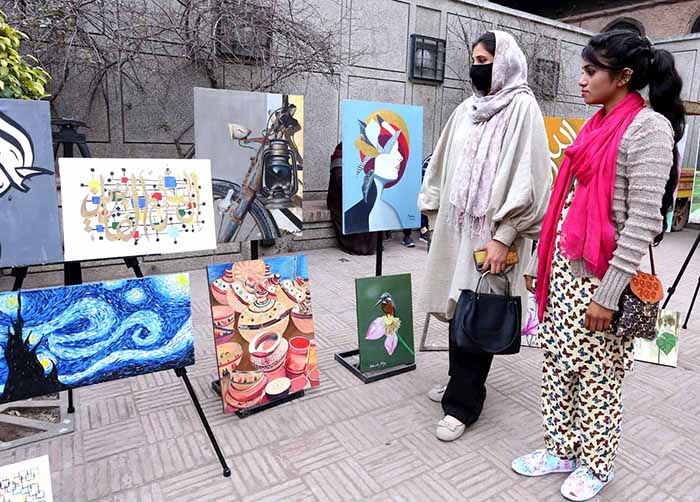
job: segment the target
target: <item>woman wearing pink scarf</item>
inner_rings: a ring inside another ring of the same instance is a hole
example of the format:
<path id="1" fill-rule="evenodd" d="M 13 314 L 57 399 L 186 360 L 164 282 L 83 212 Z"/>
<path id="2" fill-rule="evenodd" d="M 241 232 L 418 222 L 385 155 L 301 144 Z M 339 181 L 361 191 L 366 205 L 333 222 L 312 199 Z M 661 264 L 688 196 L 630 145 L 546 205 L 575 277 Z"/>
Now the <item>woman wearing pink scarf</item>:
<path id="1" fill-rule="evenodd" d="M 663 235 L 664 215 L 671 209 L 677 177 L 677 143 L 683 135 L 685 120 L 680 94 L 682 84 L 670 52 L 655 49 L 649 40 L 621 30 L 593 36 L 583 53 L 583 74 L 579 82 L 585 103 L 603 106 L 586 124 L 573 144 L 565 151 L 566 158 L 557 177 L 543 226 L 538 251 L 527 270 L 528 289 L 536 291 L 540 318 L 539 333 L 544 351 L 542 402 L 545 433 L 545 448 L 515 459 L 511 467 L 524 476 L 539 476 L 552 473 L 571 473 L 562 486 L 560 494 L 572 501 L 590 500 L 615 477 L 613 467 L 620 438 L 622 414 L 622 381 L 634 358 L 633 338 L 616 336 L 609 328 L 622 293 L 637 272 L 651 242 Z M 638 91 L 648 86 L 651 108 L 646 108 Z"/>

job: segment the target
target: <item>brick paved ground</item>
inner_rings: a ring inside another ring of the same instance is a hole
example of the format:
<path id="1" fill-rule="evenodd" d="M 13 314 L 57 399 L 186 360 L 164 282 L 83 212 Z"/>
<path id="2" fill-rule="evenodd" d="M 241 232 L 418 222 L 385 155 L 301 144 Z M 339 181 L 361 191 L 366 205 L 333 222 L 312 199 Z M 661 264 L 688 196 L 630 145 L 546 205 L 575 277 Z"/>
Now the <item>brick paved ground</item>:
<path id="1" fill-rule="evenodd" d="M 197 365 L 189 371 L 207 415 L 233 470 L 233 476 L 225 480 L 182 383 L 170 371 L 77 390 L 77 432 L 0 454 L 2 464 L 49 453 L 56 501 L 294 501 L 298 500 L 437 501 L 561 501 L 558 491 L 563 476 L 535 479 L 518 478 L 508 467 L 513 456 L 541 446 L 539 390 L 541 355 L 537 349 L 524 349 L 519 356 L 496 358 L 488 383 L 488 399 L 481 420 L 458 441 L 448 444 L 436 441 L 433 428 L 442 414 L 439 406 L 427 400 L 426 390 L 446 377 L 447 353 L 418 353 L 418 370 L 366 386 L 333 361 L 333 353 L 356 347 L 353 278 L 373 274 L 374 257 L 352 257 L 330 248 L 309 253 L 322 385 L 304 398 L 243 420 L 222 414 L 219 398 L 208 388 L 215 368 L 204 272 L 193 273 Z M 618 479 L 598 499 L 602 501 L 700 501 L 700 446 L 696 440 L 700 425 L 700 307 L 696 307 L 695 319 L 682 335 L 679 369 L 640 364 L 626 381 L 624 433 L 617 468 Z M 419 289 L 425 254 L 424 245 L 404 250 L 397 239 L 386 243 L 385 273 L 413 272 L 414 291 Z M 658 254 L 662 277 L 669 285 L 696 234 L 688 231 L 669 236 Z M 700 269 L 700 251 L 672 304 L 685 312 Z M 445 342 L 445 328 L 435 322 L 430 342 Z M 423 324 L 424 313 L 415 313 L 416 338 Z"/>

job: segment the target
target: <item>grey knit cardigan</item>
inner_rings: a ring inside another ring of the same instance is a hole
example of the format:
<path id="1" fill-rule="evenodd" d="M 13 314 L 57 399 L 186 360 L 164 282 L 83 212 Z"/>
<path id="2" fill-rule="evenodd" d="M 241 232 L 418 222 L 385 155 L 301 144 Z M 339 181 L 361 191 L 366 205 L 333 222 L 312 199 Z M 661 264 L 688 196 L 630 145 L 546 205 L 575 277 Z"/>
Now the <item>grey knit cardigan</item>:
<path id="1" fill-rule="evenodd" d="M 635 117 L 622 137 L 617 158 L 615 186 L 613 200 L 612 217 L 616 232 L 616 247 L 609 267 L 594 295 L 593 301 L 608 309 L 616 311 L 623 291 L 640 268 L 642 260 L 648 252 L 648 247 L 663 228 L 663 219 L 660 211 L 662 200 L 673 159 L 673 131 L 670 123 L 665 117 L 649 108 L 645 108 Z M 582 260 L 571 261 L 572 271 L 576 277 L 593 277 L 585 268 Z M 538 258 L 535 252 L 527 267 L 526 274 L 535 277 L 537 273 Z"/>

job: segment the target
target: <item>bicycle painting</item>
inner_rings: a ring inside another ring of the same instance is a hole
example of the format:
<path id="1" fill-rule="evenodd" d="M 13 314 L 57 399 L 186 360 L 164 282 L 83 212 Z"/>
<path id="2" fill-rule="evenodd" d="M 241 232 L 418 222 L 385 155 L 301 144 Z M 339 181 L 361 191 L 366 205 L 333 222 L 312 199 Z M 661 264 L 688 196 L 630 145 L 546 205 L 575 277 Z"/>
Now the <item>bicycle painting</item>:
<path id="1" fill-rule="evenodd" d="M 302 229 L 303 171 L 303 96 L 297 96 L 214 89 L 194 88 L 195 129 L 195 157 L 211 160 L 214 202 L 216 211 L 217 239 L 219 243 L 275 239 L 288 234 L 299 234 Z"/>

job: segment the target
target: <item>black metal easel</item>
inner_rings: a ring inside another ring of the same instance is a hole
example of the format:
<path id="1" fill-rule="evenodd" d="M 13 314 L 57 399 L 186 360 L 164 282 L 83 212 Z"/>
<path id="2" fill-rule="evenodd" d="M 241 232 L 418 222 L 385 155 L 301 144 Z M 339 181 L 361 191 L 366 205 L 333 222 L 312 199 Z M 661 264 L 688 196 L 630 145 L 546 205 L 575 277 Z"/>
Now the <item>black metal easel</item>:
<path id="1" fill-rule="evenodd" d="M 381 370 L 365 372 L 361 372 L 359 368 L 359 348 L 349 351 L 336 353 L 334 357 L 336 361 L 348 370 L 365 384 L 380 380 L 416 369 L 416 363 L 401 365 Z M 383 254 L 383 238 L 384 232 L 377 232 L 376 262 L 375 267 L 376 277 L 382 276 Z"/>
<path id="2" fill-rule="evenodd" d="M 293 400 L 299 399 L 305 395 L 305 390 L 301 390 L 292 394 L 248 408 L 238 410 L 234 413 L 240 418 L 244 418 Z M 255 260 L 259 259 L 259 243 L 256 239 L 255 240 L 250 241 L 250 260 Z M 217 395 L 221 396 L 221 384 L 219 379 L 211 381 L 211 386 L 213 390 Z"/>
<path id="3" fill-rule="evenodd" d="M 85 123 L 75 120 L 60 119 L 52 121 L 52 125 L 60 127 L 58 131 L 53 133 L 54 157 L 58 155 L 59 149 L 63 147 L 63 157 L 73 157 L 75 145 L 78 149 L 82 157 L 91 157 L 86 140 L 86 136 L 77 130 L 81 127 L 86 127 Z M 215 437 L 187 375 L 186 367 L 174 369 L 176 375 L 183 380 L 223 470 L 223 477 L 230 477 L 231 471 L 227 464 Z M 64 282 L 66 286 L 82 284 L 82 269 L 80 261 L 64 262 Z M 12 269 L 11 275 L 15 277 L 13 288 L 14 292 L 20 289 L 27 274 L 28 267 L 18 267 Z M 127 267 L 132 269 L 136 277 L 144 278 L 137 257 L 128 257 L 123 259 Z M 74 413 L 72 389 L 68 389 L 68 413 Z"/>
<path id="4" fill-rule="evenodd" d="M 666 308 L 678 285 L 697 249 L 700 244 L 700 233 L 699 233 L 684 262 L 673 284 L 668 290 L 668 295 L 662 307 L 664 309 Z M 692 300 L 682 328 L 686 329 L 700 289 L 700 275 L 692 299 Z"/>

